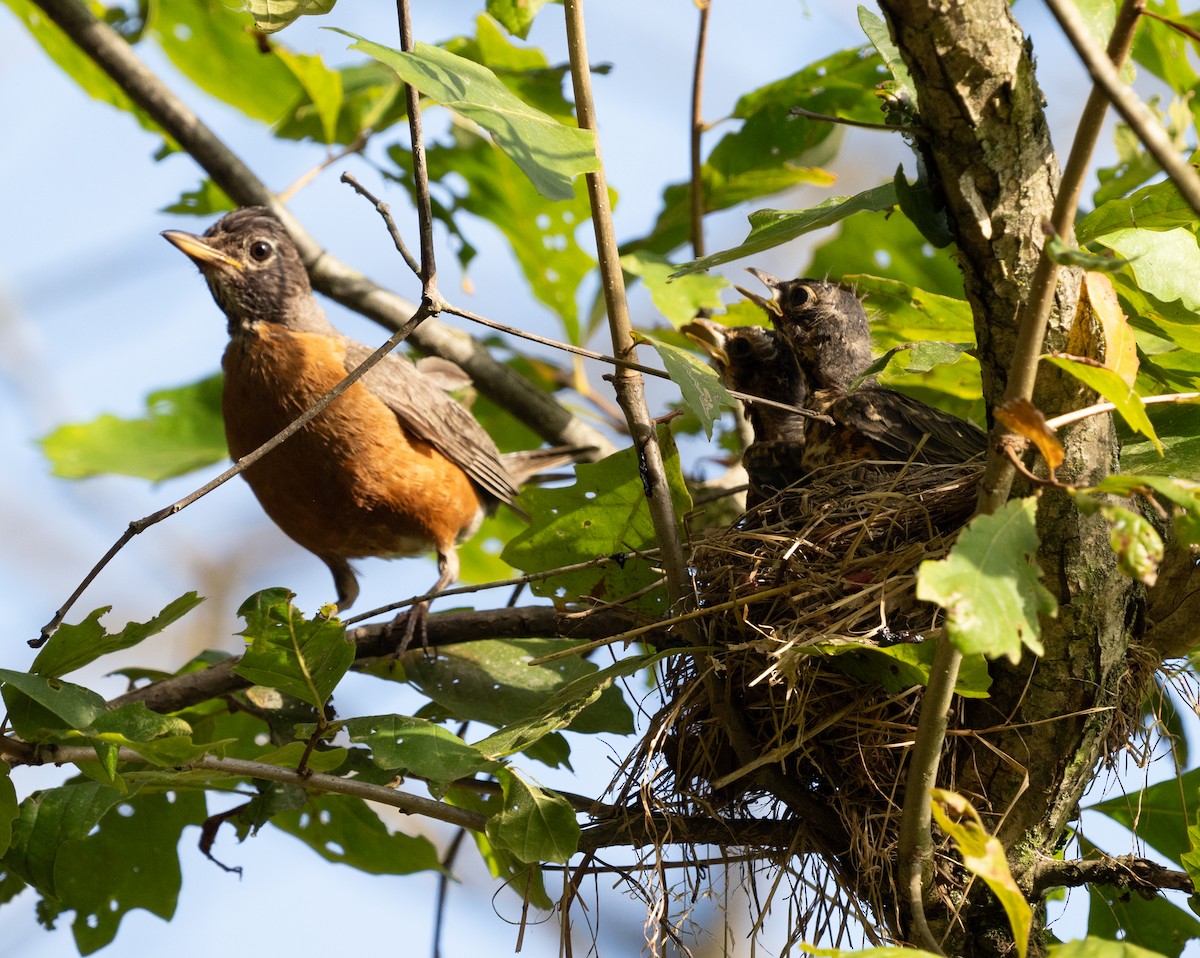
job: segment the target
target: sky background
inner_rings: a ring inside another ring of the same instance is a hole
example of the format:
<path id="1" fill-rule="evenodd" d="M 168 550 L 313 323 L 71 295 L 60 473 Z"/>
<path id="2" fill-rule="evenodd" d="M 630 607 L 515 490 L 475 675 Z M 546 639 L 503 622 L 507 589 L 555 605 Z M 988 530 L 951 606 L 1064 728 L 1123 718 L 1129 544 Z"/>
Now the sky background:
<path id="1" fill-rule="evenodd" d="M 185 154 L 153 162 L 158 142 L 126 116 L 90 100 L 47 59 L 9 12 L 0 8 L 0 124 L 7 134 L 0 158 L 0 443 L 0 601 L 10 617 L 0 667 L 26 669 L 34 653 L 25 646 L 127 524 L 192 491 L 222 466 L 158 485 L 114 476 L 73 483 L 53 478 L 34 441 L 60 423 L 89 420 L 102 412 L 137 415 L 149 390 L 190 382 L 215 372 L 226 341 L 224 323 L 195 269 L 157 234 L 168 228 L 202 231 L 210 222 L 156 212 L 199 183 L 202 174 Z M 168 925 L 142 911 L 129 914 L 107 955 L 162 953 L 188 958 L 251 945 L 299 955 L 347 951 L 349 941 L 403 955 L 429 953 L 434 877 L 378 878 L 324 862 L 295 840 L 269 828 L 240 846 L 223 832 L 215 852 L 245 870 L 240 881 L 202 860 L 190 829 L 181 843 L 185 880 L 175 920 Z M 237 480 L 128 545 L 75 606 L 72 621 L 101 604 L 114 606 L 106 625 L 146 619 L 179 594 L 196 589 L 211 599 L 169 633 L 74 678 L 110 696 L 124 688 L 102 674 L 127 663 L 172 669 L 204 647 L 238 650 L 236 607 L 246 594 L 285 583 L 308 612 L 332 597 L 328 571 L 266 521 L 245 484 Z M 645 233 L 658 212 L 662 186 L 687 176 L 689 97 L 697 15 L 690 0 L 606 0 L 589 5 L 590 59 L 615 66 L 594 85 L 608 182 L 620 192 L 615 222 L 620 239 Z M 750 4 L 713 0 L 704 113 L 711 120 L 728 115 L 737 97 L 839 49 L 864 43 L 853 4 L 838 0 L 763 0 Z M 292 202 L 294 214 L 338 257 L 410 298 L 420 292 L 367 204 L 336 180 L 347 169 L 394 204 L 403 233 L 416 237 L 404 200 L 357 157 L 337 163 Z M 555 336 L 554 321 L 532 299 L 495 231 L 473 222 L 470 237 L 481 248 L 470 274 L 473 296 L 462 291 L 456 262 L 442 244 L 439 264 L 443 292 L 458 304 L 494 319 Z M 144 43 L 138 51 L 272 188 L 282 189 L 325 157 L 321 146 L 274 142 L 267 131 L 197 91 Z M 520 902 L 469 864 L 450 896 L 444 954 L 508 954 L 516 941 Z M 1086 79 L 1039 4 L 1021 0 L 1015 10 L 1034 42 L 1056 144 L 1064 151 Z M 806 188 L 759 205 L 793 209 L 876 185 L 910 157 L 897 136 L 851 131 L 834 168 L 840 180 L 831 191 Z M 68 922 L 49 935 L 33 921 L 33 895 L 28 893 L 0 910 L 0 936 L 6 956 L 74 956 Z M 431 561 L 362 562 L 360 611 L 420 590 L 437 576 Z M 600 954 L 636 953 L 645 909 L 608 891 L 613 879 L 600 879 Z M 399 687 L 352 677 L 338 691 L 339 712 L 346 715 L 415 710 L 421 701 Z M 625 754 L 573 737 L 579 779 L 531 769 L 547 785 L 598 792 Z M 414 3 L 416 37 L 433 43 L 470 30 L 481 3 Z M 387 5 L 342 3 L 324 22 L 394 45 L 396 29 Z M 303 21 L 280 38 L 294 49 L 322 53 L 332 65 L 348 62 L 345 39 Z M 555 62 L 565 62 L 560 6 L 544 9 L 530 39 Z M 709 250 L 732 247 L 745 235 L 748 206 L 710 218 Z M 754 264 L 786 277 L 802 272 L 807 254 L 798 244 L 756 259 Z M 346 332 L 371 344 L 387 338 L 377 327 L 327 302 L 332 319 Z M 558 954 L 556 927 L 531 928 L 521 954 L 535 958 Z M 21 793 L 58 781 L 61 772 L 22 769 L 15 778 Z M 640 289 L 633 296 L 634 323 L 645 328 L 661 325 Z M 732 951 L 745 952 L 746 908 L 734 901 Z M 654 413 L 663 413 L 673 394 L 657 384 L 650 390 Z M 578 914 L 577 955 L 591 939 Z M 401 823 L 407 831 L 429 827 L 415 818 Z M 1111 139 L 1104 138 L 1102 160 L 1111 163 Z M 468 842 L 460 860 L 477 860 Z"/>

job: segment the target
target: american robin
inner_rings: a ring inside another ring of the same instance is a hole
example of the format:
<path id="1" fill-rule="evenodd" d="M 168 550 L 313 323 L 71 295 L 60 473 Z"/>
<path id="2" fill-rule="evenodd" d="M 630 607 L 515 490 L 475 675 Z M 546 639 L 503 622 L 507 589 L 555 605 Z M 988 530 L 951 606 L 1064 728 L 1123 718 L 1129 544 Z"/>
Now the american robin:
<path id="1" fill-rule="evenodd" d="M 576 458 L 577 450 L 543 450 L 502 456 L 486 430 L 444 389 L 463 375 L 451 363 L 387 356 L 306 426 L 243 473 L 264 510 L 287 535 L 321 559 L 333 574 L 339 608 L 348 609 L 360 592 L 350 560 L 367 556 L 399 557 L 436 549 L 440 575 L 431 592 L 440 591 L 459 577 L 456 544 L 475 534 L 484 516 L 503 503 L 512 504 L 522 482 L 539 472 Z M 313 294 L 305 267 L 283 227 L 262 208 L 248 207 L 229 213 L 200 236 L 174 230 L 161 234 L 196 263 L 227 320 L 230 340 L 224 354 L 223 415 L 230 454 L 235 460 L 251 452 L 286 427 L 374 350 L 345 336 L 329 322 Z"/>
<path id="2" fill-rule="evenodd" d="M 960 464 L 986 451 L 986 435 L 971 423 L 867 379 L 854 385 L 871 363 L 869 323 L 863 305 L 852 289 L 836 282 L 811 279 L 780 280 L 763 271 L 750 270 L 774 293 L 769 299 L 741 290 L 768 313 L 779 337 L 790 346 L 809 387 L 808 407 L 833 419 L 833 425 L 815 419 L 807 425 L 803 460 L 806 472 L 834 462 L 866 460 L 903 463 L 911 460 L 936 464 Z"/>
<path id="3" fill-rule="evenodd" d="M 682 327 L 682 331 L 701 346 L 712 359 L 725 386 L 736 391 L 799 407 L 804 407 L 807 393 L 806 382 L 790 349 L 779 341 L 775 331 L 759 326 L 727 327 L 707 319 L 698 319 Z M 805 438 L 805 417 L 799 413 L 760 403 L 748 403 L 747 413 L 753 432 L 753 440 L 743 452 L 742 460 L 748 475 L 747 507 L 751 508 L 793 483 L 803 475 L 803 457 Z"/>

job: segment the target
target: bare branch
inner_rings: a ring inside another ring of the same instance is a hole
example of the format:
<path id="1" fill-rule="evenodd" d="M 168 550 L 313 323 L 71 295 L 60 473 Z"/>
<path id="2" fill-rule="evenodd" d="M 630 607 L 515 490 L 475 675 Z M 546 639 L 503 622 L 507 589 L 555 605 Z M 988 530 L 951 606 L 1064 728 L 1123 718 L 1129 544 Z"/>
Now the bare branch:
<path id="1" fill-rule="evenodd" d="M 1168 889 L 1194 894 L 1195 890 L 1192 880 L 1188 874 L 1133 855 L 1116 857 L 1102 856 L 1096 859 L 1063 861 L 1044 856 L 1040 857 L 1028 876 L 1031 898 L 1040 898 L 1049 890 L 1059 887 L 1077 887 L 1085 885 L 1103 885 L 1132 891 L 1147 899 L 1154 898 L 1160 891 Z"/>

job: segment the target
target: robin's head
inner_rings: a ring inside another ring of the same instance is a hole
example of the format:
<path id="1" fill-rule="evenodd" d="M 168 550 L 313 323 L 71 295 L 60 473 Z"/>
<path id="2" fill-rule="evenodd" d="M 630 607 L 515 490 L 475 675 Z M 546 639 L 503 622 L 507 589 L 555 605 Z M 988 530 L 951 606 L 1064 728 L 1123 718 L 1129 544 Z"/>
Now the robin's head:
<path id="1" fill-rule="evenodd" d="M 231 334 L 256 322 L 270 322 L 302 328 L 321 315 L 314 299 L 306 270 L 294 245 L 281 224 L 262 207 L 246 207 L 227 214 L 201 236 L 174 230 L 162 232 L 163 236 L 196 263 L 206 280 L 214 298 L 227 317 Z"/>
<path id="2" fill-rule="evenodd" d="M 772 291 L 769 299 L 739 288 L 740 292 L 765 310 L 782 339 L 789 345 L 813 388 L 846 387 L 870 365 L 871 355 L 869 323 L 863 305 L 852 289 L 836 282 L 812 279 L 781 280 L 761 270 L 751 269 L 752 273 Z"/>
<path id="3" fill-rule="evenodd" d="M 777 394 L 779 379 L 799 379 L 799 370 L 789 349 L 781 345 L 773 331 L 762 326 L 728 327 L 706 319 L 698 319 L 682 327 L 682 331 L 709 355 L 727 388 L 786 402 L 792 400 Z"/>

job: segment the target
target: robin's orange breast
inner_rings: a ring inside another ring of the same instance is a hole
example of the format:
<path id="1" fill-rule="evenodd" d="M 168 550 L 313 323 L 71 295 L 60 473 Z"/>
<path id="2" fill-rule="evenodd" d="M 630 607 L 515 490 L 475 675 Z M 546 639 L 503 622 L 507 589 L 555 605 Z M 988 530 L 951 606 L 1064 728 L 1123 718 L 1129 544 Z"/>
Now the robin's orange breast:
<path id="1" fill-rule="evenodd" d="M 243 473 L 265 511 L 290 538 L 319 556 L 356 557 L 409 555 L 433 548 L 444 551 L 475 531 L 484 513 L 479 492 L 463 470 L 405 427 L 394 411 L 358 381 L 309 424 Z M 234 459 L 241 458 L 278 433 L 345 376 L 345 347 L 334 337 L 290 331 L 271 323 L 257 323 L 232 338 L 223 358 L 225 378 L 223 408 L 229 450 Z"/>

